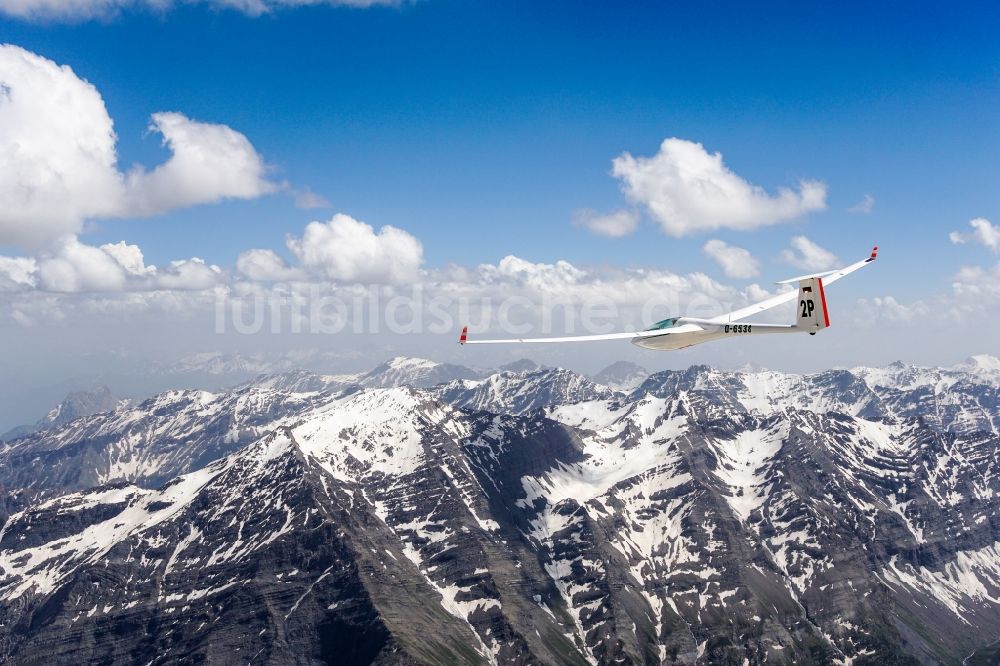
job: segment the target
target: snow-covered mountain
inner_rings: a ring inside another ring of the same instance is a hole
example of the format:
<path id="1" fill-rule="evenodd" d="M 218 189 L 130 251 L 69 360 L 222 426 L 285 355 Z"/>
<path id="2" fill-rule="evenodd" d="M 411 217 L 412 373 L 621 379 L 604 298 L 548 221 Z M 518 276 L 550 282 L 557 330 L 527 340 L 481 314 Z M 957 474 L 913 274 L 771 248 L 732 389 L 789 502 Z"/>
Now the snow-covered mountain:
<path id="1" fill-rule="evenodd" d="M 456 380 L 481 378 L 482 373 L 459 365 L 435 362 L 425 359 L 406 357 L 395 357 L 358 377 L 358 383 L 363 386 L 381 388 L 403 386 L 426 388 Z"/>
<path id="2" fill-rule="evenodd" d="M 621 391 L 565 370 L 536 368 L 463 378 L 396 358 L 376 372 L 341 378 L 303 373 L 274 374 L 225 392 L 174 391 L 9 442 L 0 451 L 0 482 L 6 489 L 0 543 L 0 662 L 18 663 L 229 661 L 273 663 L 956 663 L 1000 637 L 1000 447 L 997 383 L 987 358 L 951 368 L 858 368 L 801 376 L 767 371 L 723 372 L 702 366 L 650 375 L 634 390 Z M 437 382 L 431 389 L 393 384 Z"/>
<path id="3" fill-rule="evenodd" d="M 0 435 L 0 441 L 13 439 L 25 436 L 37 431 L 59 426 L 81 417 L 112 410 L 118 407 L 124 407 L 131 403 L 131 399 L 123 398 L 115 398 L 109 388 L 104 385 L 97 385 L 93 389 L 71 392 L 42 418 L 32 425 L 26 425 L 20 426 Z"/>
<path id="4" fill-rule="evenodd" d="M 616 392 L 572 371 L 556 368 L 520 372 L 502 371 L 480 380 L 458 380 L 436 387 L 434 392 L 447 402 L 466 408 L 499 413 L 521 413 L 547 406 L 612 398 L 616 396 Z"/>
<path id="5" fill-rule="evenodd" d="M 454 381 L 477 379 L 489 374 L 458 365 L 437 362 L 426 359 L 400 356 L 390 359 L 367 372 L 350 374 L 323 374 L 301 370 L 293 370 L 259 376 L 245 384 L 259 386 L 266 385 L 271 388 L 292 391 L 340 390 L 348 387 L 377 388 L 401 387 L 428 388 Z"/>
<path id="6" fill-rule="evenodd" d="M 634 363 L 624 361 L 620 361 L 610 365 L 594 375 L 594 380 L 598 383 L 619 391 L 630 392 L 636 388 L 649 376 L 650 372 L 644 368 Z"/>

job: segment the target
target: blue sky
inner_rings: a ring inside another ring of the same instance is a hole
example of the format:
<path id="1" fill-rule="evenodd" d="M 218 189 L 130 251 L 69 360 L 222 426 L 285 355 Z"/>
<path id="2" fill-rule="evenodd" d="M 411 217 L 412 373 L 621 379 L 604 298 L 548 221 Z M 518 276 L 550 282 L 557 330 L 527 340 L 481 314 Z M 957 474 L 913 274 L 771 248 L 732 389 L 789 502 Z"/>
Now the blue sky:
<path id="1" fill-rule="evenodd" d="M 725 3 L 669 6 L 665 3 L 471 3 L 438 1 L 365 9 L 314 7 L 282 9 L 261 17 L 198 5 L 173 8 L 166 14 L 137 10 L 96 21 L 39 24 L 7 19 L 0 24 L 2 38 L 66 65 L 98 87 L 116 124 L 121 164 L 160 162 L 166 151 L 144 129 L 153 110 L 180 110 L 192 118 L 226 124 L 245 134 L 280 177 L 324 195 L 333 208 L 378 226 L 392 223 L 423 240 L 427 264 L 492 262 L 509 253 L 539 261 L 610 262 L 694 270 L 705 262 L 697 250 L 705 238 L 671 239 L 647 223 L 632 237 L 611 242 L 569 225 L 577 208 L 609 209 L 622 204 L 618 183 L 608 175 L 611 159 L 626 150 L 648 156 L 669 135 L 697 141 L 722 154 L 735 173 L 769 190 L 807 176 L 828 183 L 830 209 L 793 224 L 719 236 L 761 253 L 768 277 L 788 272 L 770 264 L 794 229 L 848 257 L 879 241 L 887 258 L 906 256 L 914 277 L 943 279 L 973 247 L 950 247 L 945 234 L 975 216 L 995 214 L 1000 62 L 997 10 L 989 4 L 942 8 L 888 3 L 881 5 L 774 3 L 767 8 Z M 273 246 L 324 211 L 297 211 L 287 196 L 179 210 L 154 219 L 103 221 L 91 240 L 137 242 L 153 262 L 194 255 L 226 265 L 247 245 Z M 844 212 L 869 192 L 877 201 L 872 216 L 853 216 Z"/>
<path id="2" fill-rule="evenodd" d="M 686 276 L 703 271 L 733 294 L 805 271 L 782 259 L 794 237 L 804 236 L 845 263 L 865 256 L 874 242 L 883 248 L 878 268 L 837 284 L 835 325 L 821 354 L 802 352 L 793 362 L 767 342 L 658 357 L 603 347 L 600 353 L 511 351 L 573 366 L 626 357 L 648 365 L 758 362 L 798 369 L 890 361 L 953 362 L 971 353 L 997 352 L 991 334 L 1000 297 L 995 225 L 974 238 L 969 222 L 977 217 L 1000 222 L 1000 39 L 1000 11 L 994 3 L 705 3 L 473 2 L 430 0 L 361 8 L 271 0 L 260 16 L 226 6 L 222 0 L 172 1 L 161 11 L 139 1 L 95 16 L 23 16 L 23 7 L 48 6 L 41 0 L 0 0 L 0 43 L 12 44 L 92 84 L 114 125 L 119 172 L 140 164 L 148 175 L 172 156 L 150 124 L 154 112 L 179 111 L 181 127 L 196 132 L 227 126 L 247 139 L 250 194 L 187 194 L 177 202 L 149 183 L 135 190 L 158 199 L 82 217 L 82 228 L 56 248 L 19 243 L 17 215 L 0 215 L 0 274 L 5 256 L 39 263 L 4 299 L 0 330 L 18 352 L 0 356 L 0 366 L 30 368 L 59 364 L 57 350 L 75 363 L 89 350 L 114 348 L 145 356 L 168 348 L 175 354 L 223 347 L 251 351 L 285 345 L 274 340 L 214 340 L 208 319 L 165 322 L 128 309 L 143 293 L 175 290 L 145 273 L 61 284 L 43 275 L 42 263 L 113 242 L 141 248 L 147 268 L 194 256 L 221 267 L 229 282 L 196 276 L 177 289 L 236 288 L 238 258 L 249 249 L 267 249 L 316 280 L 362 275 L 328 258 L 295 256 L 285 237 L 302 238 L 307 224 L 343 213 L 379 229 L 390 224 L 420 241 L 420 271 L 487 265 L 484 281 L 508 254 L 543 265 L 563 260 L 590 270 L 642 269 Z M 739 178 L 774 197 L 782 186 L 797 192 L 803 178 L 826 185 L 824 204 L 757 228 L 722 228 L 672 237 L 643 202 L 625 196 L 623 179 L 612 176 L 612 161 L 625 153 L 651 159 L 670 136 L 701 144 Z M 364 363 L 398 351 L 451 360 L 451 335 L 409 340 L 338 340 L 332 346 L 366 348 Z M 701 248 L 712 238 L 746 250 L 757 260 L 760 273 L 747 277 L 728 276 Z M 609 239 L 572 222 L 579 209 L 638 215 L 636 232 Z M 924 324 L 955 303 L 962 318 L 929 334 Z M 296 206 L 293 192 L 312 191 L 330 205 L 308 210 Z M 886 298 L 899 307 L 874 330 L 862 320 L 886 309 Z M 0 122 L 0 141 L 37 140 L 44 131 L 21 137 Z M 868 214 L 849 211 L 868 195 L 874 203 Z M 0 185 L 19 168 L 0 161 Z M 257 157 L 268 167 L 264 176 L 253 171 Z"/>

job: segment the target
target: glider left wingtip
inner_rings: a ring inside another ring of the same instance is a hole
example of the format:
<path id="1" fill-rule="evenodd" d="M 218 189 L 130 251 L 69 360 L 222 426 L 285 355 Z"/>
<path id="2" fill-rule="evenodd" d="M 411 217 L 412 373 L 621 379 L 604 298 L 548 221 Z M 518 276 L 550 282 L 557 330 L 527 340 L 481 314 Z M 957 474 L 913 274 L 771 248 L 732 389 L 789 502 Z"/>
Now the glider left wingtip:
<path id="1" fill-rule="evenodd" d="M 867 261 L 874 261 L 877 259 L 878 247 L 879 246 L 874 246 L 871 253 L 870 257 Z"/>
<path id="2" fill-rule="evenodd" d="M 460 335 L 459 344 L 465 345 L 467 341 L 468 330 L 468 326 L 464 326 Z"/>

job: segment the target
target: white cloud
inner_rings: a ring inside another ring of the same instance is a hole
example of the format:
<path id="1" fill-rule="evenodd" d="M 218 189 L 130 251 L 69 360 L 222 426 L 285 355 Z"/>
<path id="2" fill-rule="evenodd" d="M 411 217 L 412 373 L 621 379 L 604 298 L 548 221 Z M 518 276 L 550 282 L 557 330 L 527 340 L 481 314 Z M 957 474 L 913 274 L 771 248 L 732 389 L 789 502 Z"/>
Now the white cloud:
<path id="1" fill-rule="evenodd" d="M 179 4 L 178 0 L 0 0 L 0 13 L 19 18 L 31 20 L 51 20 L 76 21 L 111 17 L 118 12 L 138 6 L 157 12 L 164 12 Z M 401 0 L 187 0 L 187 2 L 203 4 L 216 8 L 234 9 L 252 16 L 257 16 L 286 7 L 304 6 L 321 4 L 361 8 L 379 5 L 398 5 Z"/>
<path id="2" fill-rule="evenodd" d="M 126 180 L 126 192 L 121 216 L 158 214 L 174 208 L 217 202 L 223 199 L 252 199 L 275 191 L 277 187 L 266 179 L 266 170 L 263 161 L 245 136 L 224 125 L 196 122 L 176 112 L 153 113 L 150 130 L 162 134 L 164 145 L 173 153 L 167 161 L 148 172 L 140 168 L 130 171 Z"/>
<path id="3" fill-rule="evenodd" d="M 820 271 L 836 267 L 839 261 L 836 255 L 818 245 L 804 236 L 796 236 L 791 241 L 792 249 L 787 249 L 782 252 L 782 259 L 786 262 L 801 269 L 809 271 Z"/>
<path id="4" fill-rule="evenodd" d="M 873 211 L 875 203 L 875 198 L 870 194 L 865 194 L 860 202 L 849 208 L 847 212 L 858 214 L 869 214 Z"/>
<path id="5" fill-rule="evenodd" d="M 92 85 L 80 79 L 67 67 L 60 67 L 51 61 L 12 45 L 0 45 L 0 81 L 6 93 L 0 97 L 0 218 L 0 244 L 37 244 L 79 230 L 84 218 L 110 215 L 118 206 L 123 193 L 122 178 L 116 169 L 115 136 L 112 123 L 99 93 Z"/>
<path id="6" fill-rule="evenodd" d="M 37 283 L 35 275 L 37 271 L 37 263 L 34 258 L 16 257 L 6 257 L 0 256 L 0 291 L 9 291 L 35 287 Z"/>
<path id="7" fill-rule="evenodd" d="M 8 316 L 19 326 L 82 322 L 107 326 L 127 318 L 137 324 L 157 321 L 165 315 L 197 319 L 203 329 L 212 330 L 218 295 L 250 298 L 260 307 L 271 301 L 287 304 L 289 298 L 301 298 L 307 314 L 311 297 L 333 297 L 343 303 L 364 303 L 362 310 L 348 310 L 348 317 L 367 317 L 368 308 L 376 308 L 370 316 L 379 316 L 395 296 L 401 297 L 404 311 L 415 303 L 424 309 L 422 332 L 439 332 L 429 328 L 441 310 L 451 317 L 448 331 L 460 321 L 508 333 L 504 323 L 528 324 L 541 335 L 569 329 L 580 333 L 601 332 L 584 323 L 584 311 L 597 312 L 597 325 L 610 330 L 630 330 L 670 315 L 713 316 L 768 294 L 754 284 L 742 291 L 718 282 L 701 273 L 683 275 L 660 270 L 581 268 L 564 261 L 546 264 L 509 256 L 494 264 L 421 271 L 414 283 L 358 290 L 355 285 L 329 281 L 285 282 L 278 288 L 258 281 L 224 283 L 224 274 L 196 260 L 158 269 L 156 279 L 141 283 L 128 278 L 120 285 L 105 277 L 106 292 L 87 289 L 99 285 L 92 264 L 100 265 L 100 257 L 92 256 L 84 267 L 73 265 L 73 272 L 60 285 L 49 279 L 49 287 L 62 286 L 62 293 L 18 290 L 5 295 L 0 320 Z M 112 271 L 121 268 L 109 257 L 102 268 Z M 184 275 L 186 271 L 199 269 L 200 275 Z"/>
<path id="8" fill-rule="evenodd" d="M 405 283 L 416 279 L 422 259 L 423 247 L 416 238 L 403 230 L 388 225 L 381 228 L 377 234 L 371 226 L 344 214 L 337 214 L 328 223 L 312 222 L 306 227 L 302 239 L 288 238 L 287 247 L 306 269 L 317 272 L 332 280 L 343 282 L 365 282 L 395 284 Z"/>
<path id="9" fill-rule="evenodd" d="M 606 214 L 601 214 L 592 210 L 581 210 L 576 212 L 573 217 L 574 224 L 585 227 L 596 234 L 614 238 L 626 236 L 634 232 L 638 225 L 638 215 L 632 211 L 622 209 Z"/>
<path id="10" fill-rule="evenodd" d="M 251 249 L 240 254 L 236 263 L 236 268 L 239 273 L 251 280 L 258 281 L 288 281 L 305 279 L 304 272 L 296 268 L 292 268 L 275 251 L 268 249 Z"/>
<path id="11" fill-rule="evenodd" d="M 919 300 L 909 304 L 900 303 L 897 299 L 891 296 L 883 297 L 862 298 L 857 300 L 857 306 L 851 314 L 853 321 L 858 326 L 866 328 L 883 325 L 894 325 L 924 322 L 933 309 L 923 301 Z"/>
<path id="12" fill-rule="evenodd" d="M 224 279 L 220 266 L 206 264 L 202 259 L 196 257 L 190 259 L 173 261 L 159 273 L 155 285 L 157 289 L 178 290 L 189 290 L 193 291 L 210 289 Z"/>
<path id="13" fill-rule="evenodd" d="M 620 330 L 629 326 L 643 326 L 667 315 L 714 316 L 746 304 L 758 296 L 766 298 L 768 294 L 755 284 L 741 290 L 714 280 L 703 273 L 680 274 L 658 269 L 627 269 L 611 267 L 584 268 L 563 260 L 552 263 L 533 262 L 516 256 L 507 256 L 495 264 L 485 264 L 472 268 L 451 266 L 447 269 L 427 272 L 423 283 L 427 296 L 443 295 L 449 298 L 474 303 L 489 302 L 495 304 L 519 302 L 525 306 L 522 313 L 527 318 L 542 316 L 539 330 L 546 330 L 544 318 L 550 316 L 559 317 L 563 311 L 580 311 L 589 308 L 607 308 L 615 314 L 609 324 Z"/>
<path id="14" fill-rule="evenodd" d="M 720 265 L 726 275 L 733 278 L 742 279 L 753 277 L 759 274 L 759 262 L 749 251 L 743 248 L 730 245 L 719 239 L 711 239 L 702 248 L 704 253 Z"/>
<path id="15" fill-rule="evenodd" d="M 127 272 L 113 255 L 100 248 L 80 243 L 76 236 L 69 236 L 58 242 L 52 251 L 44 254 L 39 258 L 38 267 L 39 285 L 45 290 L 59 292 L 106 291 L 121 291 L 126 286 Z"/>
<path id="16" fill-rule="evenodd" d="M 698 272 L 684 275 L 658 269 L 584 268 L 563 260 L 544 264 L 509 255 L 494 264 L 421 269 L 422 247 L 417 239 L 401 230 L 385 226 L 379 231 L 346 215 L 335 215 L 328 223 L 310 222 L 301 238 L 286 239 L 298 263 L 290 265 L 271 249 L 253 249 L 240 254 L 235 266 L 242 279 L 232 280 L 229 273 L 196 257 L 159 266 L 147 265 L 140 247 L 123 242 L 92 247 L 69 235 L 34 257 L 0 258 L 1 319 L 8 317 L 20 325 L 81 321 L 93 317 L 112 322 L 128 316 L 147 323 L 165 315 L 210 317 L 217 312 L 216 296 L 226 294 L 269 302 L 315 303 L 314 297 L 332 296 L 347 304 L 362 298 L 379 312 L 397 295 L 403 304 L 421 303 L 429 318 L 441 306 L 457 320 L 469 318 L 470 309 L 487 315 L 478 319 L 482 326 L 498 326 L 505 304 L 513 304 L 514 318 L 532 323 L 540 333 L 571 329 L 596 333 L 581 322 L 586 310 L 607 312 L 603 325 L 617 330 L 645 325 L 669 315 L 714 316 L 770 295 L 755 284 L 739 290 Z M 374 284 L 376 288 L 358 288 L 358 283 Z"/>
<path id="17" fill-rule="evenodd" d="M 994 226 L 986 218 L 974 218 L 969 223 L 973 230 L 971 233 L 962 233 L 957 231 L 953 231 L 948 235 L 952 243 L 959 244 L 970 242 L 978 242 L 995 253 L 1000 253 L 1000 226 Z"/>
<path id="18" fill-rule="evenodd" d="M 236 271 L 250 282 L 309 282 L 370 283 L 392 285 L 415 284 L 421 279 L 422 245 L 415 237 L 395 227 L 385 226 L 376 233 L 371 226 L 339 213 L 326 223 L 313 222 L 306 226 L 302 238 L 289 237 L 286 244 L 300 264 L 292 267 L 271 249 L 251 249 L 240 254 L 236 262 Z M 230 280 L 221 268 L 196 257 L 174 261 L 162 266 L 147 265 L 140 247 L 123 242 L 98 246 L 84 244 L 74 235 L 66 235 L 32 257 L 0 257 L 0 291 L 39 289 L 52 292 L 125 292 L 206 290 Z"/>
<path id="19" fill-rule="evenodd" d="M 1000 261 L 990 269 L 979 266 L 964 266 L 954 277 L 952 283 L 953 292 L 957 297 L 970 299 L 979 307 L 1000 297 Z"/>
<path id="20" fill-rule="evenodd" d="M 70 69 L 14 45 L 0 45 L 0 170 L 0 243 L 36 247 L 81 230 L 85 219 L 140 216 L 161 213 L 174 208 L 214 202 L 227 198 L 254 198 L 275 190 L 275 186 L 267 180 L 264 163 L 245 136 L 225 126 L 194 121 L 179 113 L 153 113 L 151 129 L 161 134 L 172 154 L 167 161 L 150 171 L 138 166 L 125 175 L 118 169 L 114 125 L 96 88 L 80 78 Z"/>
<path id="21" fill-rule="evenodd" d="M 0 257 L 0 290 L 37 288 L 48 292 L 79 293 L 137 292 L 160 290 L 206 290 L 224 281 L 226 277 L 218 266 L 209 265 L 199 258 L 175 261 L 162 269 L 146 265 L 140 248 L 121 242 L 97 247 L 81 243 L 76 236 L 65 236 L 35 257 Z"/>
<path id="22" fill-rule="evenodd" d="M 651 158 L 635 157 L 626 152 L 613 160 L 612 174 L 621 180 L 624 192 L 631 201 L 645 206 L 667 234 L 678 236 L 711 231 L 723 228 L 746 230 L 799 218 L 812 211 L 824 210 L 826 206 L 826 187 L 822 182 L 806 180 L 800 181 L 798 192 L 782 187 L 775 196 L 741 178 L 727 168 L 720 153 L 709 154 L 701 144 L 676 138 L 669 138 L 662 143 L 659 152 Z"/>
<path id="23" fill-rule="evenodd" d="M 156 266 L 146 266 L 144 262 L 144 256 L 139 246 L 127 244 L 123 240 L 115 244 L 105 244 L 99 248 L 112 257 L 128 275 L 138 276 L 155 275 L 156 271 Z"/>

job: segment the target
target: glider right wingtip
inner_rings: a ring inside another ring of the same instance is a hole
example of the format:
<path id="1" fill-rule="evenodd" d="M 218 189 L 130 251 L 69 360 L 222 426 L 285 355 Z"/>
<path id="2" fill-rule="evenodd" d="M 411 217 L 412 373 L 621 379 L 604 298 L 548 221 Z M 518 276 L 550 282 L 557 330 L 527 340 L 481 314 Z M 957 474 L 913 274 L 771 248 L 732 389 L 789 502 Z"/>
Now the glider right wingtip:
<path id="1" fill-rule="evenodd" d="M 459 344 L 464 345 L 467 343 L 468 326 L 464 326 L 460 335 Z"/>
<path id="2" fill-rule="evenodd" d="M 877 245 L 873 247 L 870 257 L 867 261 L 874 261 L 877 259 L 878 247 Z"/>

